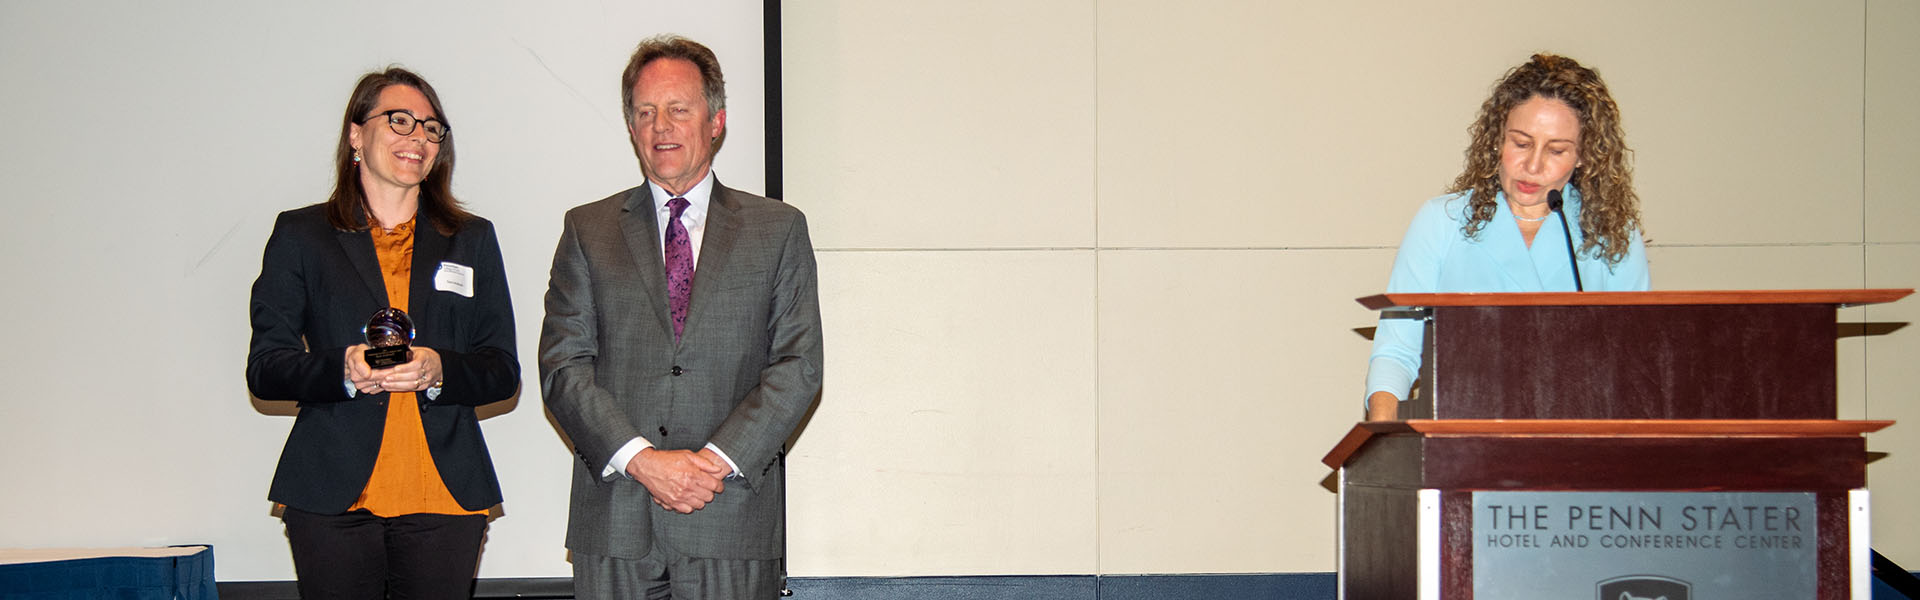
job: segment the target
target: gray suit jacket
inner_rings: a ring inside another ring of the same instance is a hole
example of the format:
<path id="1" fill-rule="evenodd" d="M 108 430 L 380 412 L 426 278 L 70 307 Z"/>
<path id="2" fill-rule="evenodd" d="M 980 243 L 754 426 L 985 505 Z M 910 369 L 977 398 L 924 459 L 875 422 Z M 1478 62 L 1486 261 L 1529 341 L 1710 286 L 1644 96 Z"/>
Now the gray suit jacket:
<path id="1" fill-rule="evenodd" d="M 568 211 L 553 263 L 540 342 L 539 360 L 543 398 L 576 454 L 566 546 L 576 552 L 633 559 L 646 555 L 656 535 L 687 556 L 729 559 L 770 559 L 784 556 L 784 445 L 821 390 L 823 356 L 815 261 L 803 213 L 792 206 L 714 184 L 684 335 L 676 345 L 669 320 L 664 267 L 649 188 L 643 185 Z M 658 448 L 696 450 L 710 442 L 722 449 L 744 473 L 703 509 L 686 516 L 657 507 L 644 487 L 620 474 L 605 482 L 598 476 L 616 451 L 635 436 L 644 436 Z"/>

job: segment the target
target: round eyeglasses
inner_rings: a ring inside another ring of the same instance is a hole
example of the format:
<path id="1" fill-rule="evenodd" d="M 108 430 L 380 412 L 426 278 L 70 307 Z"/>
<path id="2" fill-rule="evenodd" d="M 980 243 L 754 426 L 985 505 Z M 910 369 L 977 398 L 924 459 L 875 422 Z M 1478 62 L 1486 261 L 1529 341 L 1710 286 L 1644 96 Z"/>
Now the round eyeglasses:
<path id="1" fill-rule="evenodd" d="M 411 134 L 417 126 L 423 129 L 428 141 L 436 143 L 443 142 L 450 133 L 452 129 L 437 118 L 418 119 L 405 109 L 395 109 L 367 117 L 361 123 L 363 124 L 378 117 L 385 117 L 392 131 L 399 135 L 405 136 Z"/>

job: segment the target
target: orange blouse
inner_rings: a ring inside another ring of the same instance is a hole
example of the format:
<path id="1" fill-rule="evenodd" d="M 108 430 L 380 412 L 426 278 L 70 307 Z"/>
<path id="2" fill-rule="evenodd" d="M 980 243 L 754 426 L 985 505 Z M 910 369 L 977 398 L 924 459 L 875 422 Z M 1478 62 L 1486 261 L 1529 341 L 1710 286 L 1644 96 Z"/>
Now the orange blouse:
<path id="1" fill-rule="evenodd" d="M 362 493 L 348 511 L 364 509 L 377 516 L 388 517 L 423 513 L 462 515 L 488 513 L 486 509 L 466 510 L 454 499 L 439 474 L 426 441 L 415 392 L 392 392 L 389 396 L 382 442 L 373 472 Z M 416 219 L 411 219 L 389 231 L 375 224 L 370 228 L 390 306 L 408 311 L 411 265 Z"/>

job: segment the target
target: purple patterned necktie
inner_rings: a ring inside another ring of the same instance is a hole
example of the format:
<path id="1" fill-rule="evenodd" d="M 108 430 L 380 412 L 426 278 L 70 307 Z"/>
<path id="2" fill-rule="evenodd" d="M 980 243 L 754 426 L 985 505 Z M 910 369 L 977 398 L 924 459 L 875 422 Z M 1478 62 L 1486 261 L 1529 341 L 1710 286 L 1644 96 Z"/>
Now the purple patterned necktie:
<path id="1" fill-rule="evenodd" d="M 690 203 L 685 198 L 673 198 L 668 203 L 671 213 L 664 240 L 664 252 L 670 312 L 676 342 L 680 339 L 687 317 L 695 268 L 691 245 L 687 231 L 679 218 Z"/>

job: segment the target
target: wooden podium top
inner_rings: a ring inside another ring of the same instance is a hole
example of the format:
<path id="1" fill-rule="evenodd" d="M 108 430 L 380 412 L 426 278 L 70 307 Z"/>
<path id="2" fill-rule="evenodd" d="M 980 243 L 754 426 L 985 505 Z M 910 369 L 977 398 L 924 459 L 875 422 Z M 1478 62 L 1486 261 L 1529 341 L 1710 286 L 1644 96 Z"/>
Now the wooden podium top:
<path id="1" fill-rule="evenodd" d="M 1835 289 L 1831 290 L 1738 290 L 1633 292 L 1386 294 L 1357 299 L 1374 310 L 1391 309 L 1385 316 L 1417 310 L 1425 315 L 1419 387 L 1399 413 L 1405 419 L 1831 419 L 1836 416 L 1836 308 L 1890 302 L 1912 295 L 1912 289 Z"/>
<path id="2" fill-rule="evenodd" d="M 1641 292 L 1470 293 L 1377 294 L 1356 299 L 1361 305 L 1373 310 L 1402 307 L 1475 306 L 1559 306 L 1756 304 L 1830 304 L 1838 306 L 1853 306 L 1891 302 L 1911 295 L 1913 289 L 1884 289 L 1647 291 Z"/>
<path id="3" fill-rule="evenodd" d="M 1736 436 L 1813 437 L 1855 436 L 1878 431 L 1892 425 L 1892 420 L 1831 420 L 1827 419 L 1791 420 L 1716 419 L 1708 420 L 1638 419 L 1415 419 L 1399 421 L 1365 421 L 1357 423 L 1349 432 L 1321 461 L 1330 468 L 1339 469 L 1370 439 L 1377 435 L 1412 433 L 1426 435 L 1529 436 L 1693 436 Z"/>

